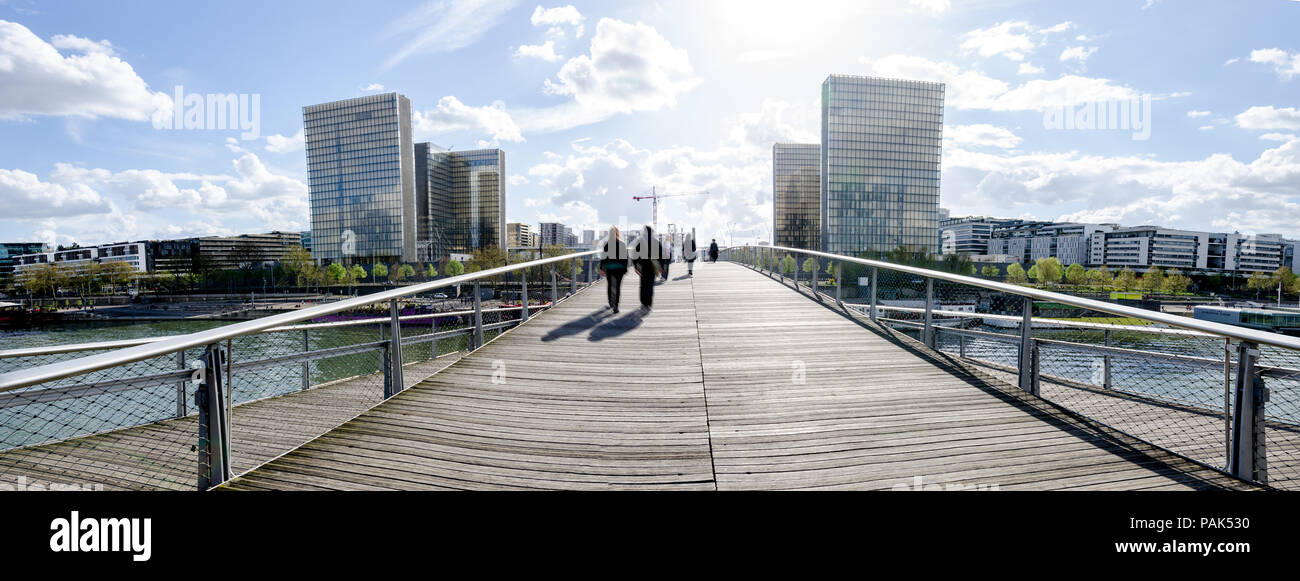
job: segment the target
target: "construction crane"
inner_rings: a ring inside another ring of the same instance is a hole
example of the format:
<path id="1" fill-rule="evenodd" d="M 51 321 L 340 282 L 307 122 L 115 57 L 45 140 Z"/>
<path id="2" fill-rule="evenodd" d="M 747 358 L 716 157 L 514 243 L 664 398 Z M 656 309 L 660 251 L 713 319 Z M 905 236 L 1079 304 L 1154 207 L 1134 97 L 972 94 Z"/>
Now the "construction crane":
<path id="1" fill-rule="evenodd" d="M 638 196 L 633 196 L 634 201 L 638 201 L 648 199 L 652 200 L 652 224 L 656 233 L 659 233 L 658 212 L 659 200 L 663 198 L 691 196 L 696 195 L 711 195 L 711 192 L 707 191 L 676 194 L 658 194 L 653 186 L 650 195 Z"/>

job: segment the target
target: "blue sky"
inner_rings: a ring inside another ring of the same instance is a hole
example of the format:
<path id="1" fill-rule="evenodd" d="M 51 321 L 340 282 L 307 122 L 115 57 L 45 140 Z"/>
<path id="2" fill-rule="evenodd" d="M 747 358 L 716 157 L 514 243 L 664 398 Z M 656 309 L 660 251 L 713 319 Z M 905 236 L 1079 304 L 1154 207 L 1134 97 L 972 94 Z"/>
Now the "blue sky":
<path id="1" fill-rule="evenodd" d="M 417 113 L 416 138 L 459 149 L 496 145 L 507 151 L 509 221 L 562 221 L 581 229 L 647 221 L 650 205 L 630 198 L 654 187 L 669 193 L 712 192 L 665 201 L 661 222 L 696 227 L 703 237 L 770 240 L 772 142 L 818 140 L 820 84 L 829 73 L 880 75 L 947 82 L 941 203 L 956 215 L 973 214 L 1300 235 L 1300 2 L 1107 1 L 1086 3 L 999 1 L 696 1 L 547 3 L 482 0 L 411 2 L 224 2 L 217 8 L 178 2 L 49 2 L 0 0 L 0 239 L 82 243 L 309 228 L 301 106 L 384 91 L 405 93 Z M 177 85 L 188 94 L 256 94 L 260 100 L 260 135 L 246 140 L 239 130 L 160 130 L 150 121 L 156 112 L 170 110 Z M 1135 131 L 1045 128 L 1048 109 L 1144 99 L 1150 103 L 1150 138 L 1134 139 Z"/>

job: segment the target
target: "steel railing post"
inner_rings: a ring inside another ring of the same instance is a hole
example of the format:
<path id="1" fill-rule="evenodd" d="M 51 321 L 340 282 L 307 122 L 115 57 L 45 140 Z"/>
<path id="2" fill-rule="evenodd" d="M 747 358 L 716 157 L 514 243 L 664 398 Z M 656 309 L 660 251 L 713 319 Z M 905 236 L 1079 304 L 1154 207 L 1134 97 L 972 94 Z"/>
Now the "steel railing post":
<path id="1" fill-rule="evenodd" d="M 550 270 L 551 284 L 551 306 L 554 306 L 558 301 L 557 273 L 553 264 Z"/>
<path id="2" fill-rule="evenodd" d="M 1029 392 L 1035 396 L 1041 396 L 1040 385 L 1040 345 L 1038 341 L 1031 340 L 1032 345 L 1031 354 L 1031 379 Z"/>
<path id="3" fill-rule="evenodd" d="M 521 285 L 521 310 L 520 325 L 527 320 L 529 315 L 529 302 L 527 286 L 526 272 L 522 270 L 520 271 Z"/>
<path id="4" fill-rule="evenodd" d="M 842 306 L 842 280 L 843 276 L 842 271 L 842 261 L 836 261 L 835 266 L 834 275 L 836 283 L 836 304 Z"/>
<path id="5" fill-rule="evenodd" d="M 309 389 L 311 384 L 310 375 L 310 361 L 305 359 L 301 365 L 301 390 L 305 390 Z M 309 330 L 303 328 L 302 333 L 302 351 L 304 355 L 310 352 Z"/>
<path id="6" fill-rule="evenodd" d="M 1233 418 L 1233 443 L 1229 460 L 1232 474 L 1240 478 L 1267 484 L 1267 471 L 1265 437 L 1265 418 L 1264 407 L 1268 394 L 1259 373 L 1258 365 L 1259 349 L 1258 344 L 1251 342 L 1240 342 L 1238 349 L 1237 376 L 1235 387 L 1235 402 Z"/>
<path id="7" fill-rule="evenodd" d="M 1026 392 L 1033 393 L 1032 344 L 1032 320 L 1033 300 L 1026 296 L 1023 300 L 1023 314 L 1021 324 L 1021 335 L 1019 349 L 1019 387 Z"/>
<path id="8" fill-rule="evenodd" d="M 577 281 L 579 262 L 575 257 L 571 262 L 570 287 L 570 294 L 576 294 L 577 288 Z"/>
<path id="9" fill-rule="evenodd" d="M 871 272 L 871 278 L 869 282 L 870 290 L 870 318 L 873 322 L 877 322 L 878 312 L 877 306 L 878 280 L 878 268 L 873 266 Z"/>
<path id="10" fill-rule="evenodd" d="M 390 343 L 382 342 L 380 348 L 380 364 L 382 375 L 382 398 L 386 400 L 394 394 L 391 370 L 391 356 Z"/>
<path id="11" fill-rule="evenodd" d="M 965 334 L 959 334 L 959 357 L 964 359 L 966 356 L 966 347 L 967 339 Z"/>
<path id="12" fill-rule="evenodd" d="M 1232 354 L 1231 339 L 1225 339 L 1224 350 L 1224 391 L 1223 395 L 1224 415 L 1225 470 L 1231 472 L 1232 442 L 1232 433 L 1233 419 L 1231 411 L 1232 391 L 1233 387 L 1232 374 Z"/>
<path id="13" fill-rule="evenodd" d="M 203 366 L 200 375 L 200 383 L 196 392 L 195 404 L 199 414 L 198 423 L 198 490 L 207 490 L 228 480 L 231 476 L 229 457 L 229 424 L 225 402 L 226 381 L 225 366 L 228 355 L 218 342 L 207 346 L 202 357 Z"/>
<path id="14" fill-rule="evenodd" d="M 820 267 L 818 258 L 814 256 L 809 257 L 813 262 L 813 267 L 810 274 L 810 288 L 813 297 L 820 301 L 822 300 L 818 289 L 819 269 Z"/>
<path id="15" fill-rule="evenodd" d="M 176 417 L 180 418 L 188 415 L 187 408 L 187 381 L 179 381 L 176 387 Z M 186 356 L 184 349 L 177 352 L 177 369 L 182 370 L 187 369 Z"/>
<path id="16" fill-rule="evenodd" d="M 933 278 L 926 277 L 926 287 L 924 319 L 923 334 L 923 342 L 927 347 L 934 348 L 933 312 Z"/>
<path id="17" fill-rule="evenodd" d="M 584 269 L 586 278 L 586 284 L 589 285 L 593 282 L 593 270 L 592 261 L 588 258 L 584 259 L 585 266 L 586 265 Z"/>
<path id="18" fill-rule="evenodd" d="M 392 383 L 392 394 L 396 394 L 404 389 L 403 358 L 401 341 L 400 312 L 398 302 L 393 298 L 390 302 L 390 325 L 391 329 L 390 346 L 390 359 Z"/>
<path id="19" fill-rule="evenodd" d="M 480 283 L 475 282 L 474 285 L 474 318 L 473 329 L 471 339 L 471 350 L 481 347 L 483 343 L 483 320 L 481 304 L 481 300 Z"/>
<path id="20" fill-rule="evenodd" d="M 1108 390 L 1113 388 L 1112 377 L 1112 357 L 1108 352 L 1104 355 L 1103 362 L 1103 387 Z M 1104 331 L 1104 345 L 1109 348 L 1112 344 L 1112 337 L 1111 330 L 1108 329 Z"/>

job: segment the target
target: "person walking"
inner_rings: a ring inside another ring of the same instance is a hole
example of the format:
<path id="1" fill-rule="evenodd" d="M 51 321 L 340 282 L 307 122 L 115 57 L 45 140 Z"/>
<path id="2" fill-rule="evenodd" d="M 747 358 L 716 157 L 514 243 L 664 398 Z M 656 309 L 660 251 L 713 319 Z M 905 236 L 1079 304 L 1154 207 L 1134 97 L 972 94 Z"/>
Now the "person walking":
<path id="1" fill-rule="evenodd" d="M 647 224 L 642 230 L 640 238 L 631 253 L 632 263 L 640 278 L 640 301 L 645 312 L 652 309 L 654 287 L 654 282 L 657 275 L 657 268 L 660 251 L 660 246 L 651 227 Z"/>
<path id="2" fill-rule="evenodd" d="M 693 264 L 696 259 L 697 252 L 695 242 L 692 234 L 687 234 L 683 247 L 682 257 L 687 264 L 688 270 L 688 276 L 693 277 Z"/>
<path id="3" fill-rule="evenodd" d="M 712 239 L 709 249 L 709 258 L 710 262 L 716 263 L 717 258 L 719 251 L 716 239 Z"/>
<path id="4" fill-rule="evenodd" d="M 673 248 L 670 241 L 666 238 L 661 240 L 660 251 L 660 262 L 661 274 L 664 281 L 667 281 L 669 277 L 669 270 L 673 257 Z"/>
<path id="5" fill-rule="evenodd" d="M 628 250 L 626 246 L 619 238 L 619 232 L 617 227 L 611 227 L 602 249 L 601 259 L 598 266 L 602 273 L 606 277 L 608 305 L 614 314 L 619 312 L 620 293 L 622 280 L 627 271 L 629 261 Z"/>

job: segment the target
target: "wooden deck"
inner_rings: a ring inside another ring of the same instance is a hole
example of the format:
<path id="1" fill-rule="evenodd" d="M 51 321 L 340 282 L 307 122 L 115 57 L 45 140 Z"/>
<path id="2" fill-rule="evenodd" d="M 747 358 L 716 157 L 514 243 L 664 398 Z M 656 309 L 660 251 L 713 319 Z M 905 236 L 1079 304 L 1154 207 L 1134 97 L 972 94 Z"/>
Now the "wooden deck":
<path id="1" fill-rule="evenodd" d="M 197 453 L 193 451 L 198 432 L 196 415 L 94 435 L 0 452 L 0 484 L 52 487 L 78 486 L 83 489 L 124 490 L 194 490 L 197 485 Z M 245 472 L 324 433 L 382 401 L 382 378 L 377 373 L 325 384 L 308 390 L 236 405 L 232 411 L 231 460 L 235 473 Z M 405 383 L 411 386 L 460 358 L 461 352 L 405 365 Z"/>
<path id="2" fill-rule="evenodd" d="M 539 489 L 890 489 L 924 487 L 1023 489 L 1248 489 L 1254 486 L 1064 412 L 991 377 L 922 348 L 905 336 L 867 326 L 742 266 L 701 263 L 693 280 L 674 265 L 674 279 L 657 287 L 653 312 L 636 313 L 637 276 L 624 280 L 622 314 L 604 309 L 604 283 L 561 303 L 413 387 L 290 452 L 229 482 L 227 490 Z"/>

